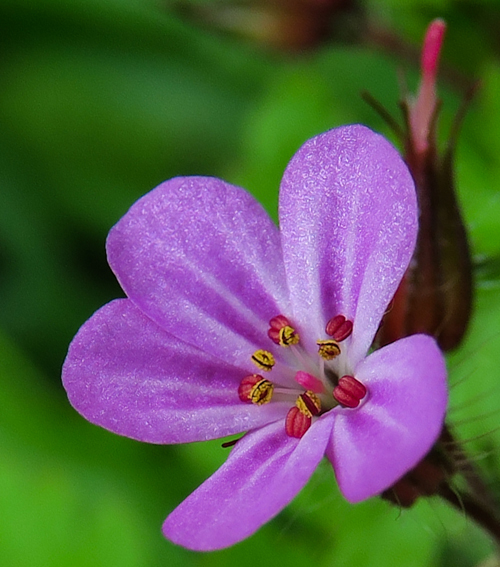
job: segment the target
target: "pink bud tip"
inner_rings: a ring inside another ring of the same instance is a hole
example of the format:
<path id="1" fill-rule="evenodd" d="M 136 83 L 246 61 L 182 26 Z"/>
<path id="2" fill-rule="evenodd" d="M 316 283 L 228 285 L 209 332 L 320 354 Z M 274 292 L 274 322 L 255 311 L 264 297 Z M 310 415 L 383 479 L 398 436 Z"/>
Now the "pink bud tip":
<path id="1" fill-rule="evenodd" d="M 436 82 L 440 53 L 443 42 L 446 25 L 444 21 L 440 19 L 436 19 L 430 23 L 425 36 L 422 50 L 421 63 L 422 78 L 418 94 L 414 104 L 411 105 L 409 109 L 410 113 L 409 118 L 412 142 L 416 153 L 423 154 L 428 150 L 432 118 L 436 109 Z"/>
<path id="2" fill-rule="evenodd" d="M 446 29 L 446 23 L 441 19 L 435 19 L 428 26 L 424 41 L 421 58 L 421 65 L 422 75 L 425 81 L 426 80 L 434 82 L 436 77 L 439 61 L 440 53 L 443 42 Z"/>

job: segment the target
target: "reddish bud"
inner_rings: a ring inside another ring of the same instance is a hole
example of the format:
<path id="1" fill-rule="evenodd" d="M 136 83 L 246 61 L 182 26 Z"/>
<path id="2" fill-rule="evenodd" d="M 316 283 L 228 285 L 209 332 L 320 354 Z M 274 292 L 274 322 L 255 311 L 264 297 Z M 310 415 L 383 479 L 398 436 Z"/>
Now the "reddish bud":
<path id="1" fill-rule="evenodd" d="M 291 437 L 300 438 L 303 436 L 310 427 L 312 422 L 312 418 L 305 415 L 298 407 L 294 406 L 289 411 L 286 417 L 285 428 L 287 435 Z"/>
<path id="2" fill-rule="evenodd" d="M 356 408 L 367 393 L 366 387 L 354 377 L 346 375 L 340 378 L 338 386 L 335 387 L 333 391 L 333 397 L 343 406 L 350 408 Z"/>
<path id="3" fill-rule="evenodd" d="M 329 320 L 326 326 L 326 334 L 332 337 L 335 341 L 340 342 L 344 340 L 351 335 L 353 327 L 353 322 L 347 319 L 342 315 L 337 315 Z"/>

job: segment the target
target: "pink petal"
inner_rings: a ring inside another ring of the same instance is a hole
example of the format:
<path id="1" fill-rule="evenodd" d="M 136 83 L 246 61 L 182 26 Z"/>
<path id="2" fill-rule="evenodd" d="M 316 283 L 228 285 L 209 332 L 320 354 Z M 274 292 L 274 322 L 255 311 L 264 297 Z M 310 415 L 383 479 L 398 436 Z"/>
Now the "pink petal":
<path id="1" fill-rule="evenodd" d="M 177 443 L 205 440 L 242 432 L 285 417 L 290 404 L 271 403 L 261 406 L 242 403 L 237 396 L 238 385 L 245 375 L 244 371 L 221 361 L 171 336 L 142 314 L 130 300 L 116 300 L 100 309 L 80 330 L 71 344 L 63 369 L 63 383 L 73 406 L 89 421 L 121 435 L 152 443 Z"/>
<path id="2" fill-rule="evenodd" d="M 109 262 L 129 298 L 161 327 L 180 339 L 232 364 L 247 361 L 255 349 L 273 344 L 266 335 L 270 318 L 287 311 L 288 298 L 278 230 L 262 207 L 245 191 L 215 178 L 187 177 L 168 180 L 136 202 L 109 234 L 107 248 Z"/>
<path id="3" fill-rule="evenodd" d="M 447 401 L 446 371 L 444 359 L 434 340 L 426 335 L 414 335 L 391 344 L 371 354 L 356 368 L 356 378 L 368 388 L 368 397 L 359 409 L 335 409 L 336 415 L 331 439 L 327 451 L 328 458 L 332 461 L 339 486 L 346 499 L 354 503 L 378 494 L 391 486 L 425 456 L 439 436 L 444 419 Z"/>
<path id="4" fill-rule="evenodd" d="M 417 209 L 414 185 L 407 168 L 395 148 L 381 136 L 358 124 L 335 129 L 314 138 L 305 143 L 290 162 L 282 181 L 280 197 L 280 221 L 286 272 L 295 317 L 308 332 L 300 337 L 309 340 L 309 348 L 314 349 L 314 341 L 325 336 L 325 325 L 330 318 L 340 314 L 355 321 L 349 352 L 350 362 L 355 366 L 367 352 L 382 316 L 398 285 L 413 253 L 417 229 Z"/>
<path id="5" fill-rule="evenodd" d="M 249 536 L 286 506 L 307 482 L 323 455 L 331 430 L 331 418 L 320 418 L 300 440 L 286 436 L 284 429 L 284 421 L 272 424 L 248 434 L 237 443 L 225 464 L 172 512 L 163 525 L 164 535 L 175 543 L 194 550 L 206 551 L 220 549 L 234 544 Z"/>

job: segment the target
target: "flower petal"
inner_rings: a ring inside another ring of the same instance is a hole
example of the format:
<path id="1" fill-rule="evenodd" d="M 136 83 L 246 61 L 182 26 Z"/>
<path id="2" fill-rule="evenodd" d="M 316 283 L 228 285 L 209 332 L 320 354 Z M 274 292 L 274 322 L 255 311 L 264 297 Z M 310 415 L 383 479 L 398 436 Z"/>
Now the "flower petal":
<path id="1" fill-rule="evenodd" d="M 258 528 L 273 517 L 287 505 L 306 483 L 323 456 L 331 429 L 331 416 L 326 416 L 316 421 L 301 440 L 287 436 L 284 429 L 284 422 L 275 423 L 250 433 L 238 441 L 225 464 L 171 513 L 163 526 L 164 535 L 175 543 L 194 550 L 206 551 L 219 549 L 232 545 L 254 533 Z"/>
<path id="2" fill-rule="evenodd" d="M 356 368 L 356 378 L 368 388 L 368 397 L 361 407 L 355 410 L 343 409 L 336 410 L 335 420 L 327 454 L 333 465 L 339 486 L 346 499 L 354 503 L 378 494 L 392 485 L 424 457 L 438 437 L 443 424 L 447 401 L 446 371 L 444 359 L 434 340 L 426 335 L 414 335 L 391 344 L 371 354 Z"/>
<path id="3" fill-rule="evenodd" d="M 214 358 L 168 334 L 140 312 L 129 299 L 112 301 L 99 310 L 82 327 L 71 344 L 63 369 L 63 383 L 73 406 L 88 420 L 116 433 L 142 441 L 157 443 L 176 443 L 206 440 L 242 432 L 285 417 L 290 404 L 274 402 L 263 406 L 242 403 L 238 397 L 238 386 L 244 374 L 241 370 Z"/>
<path id="4" fill-rule="evenodd" d="M 311 341 L 324 334 L 325 323 L 333 316 L 341 314 L 353 320 L 354 326 L 349 356 L 354 367 L 367 352 L 383 314 L 394 294 L 413 253 L 417 229 L 417 208 L 414 184 L 406 166 L 393 146 L 381 136 L 359 124 L 331 130 L 306 142 L 292 159 L 283 177 L 280 196 L 280 222 L 286 271 L 295 316 L 306 329 Z"/>
<path id="5" fill-rule="evenodd" d="M 173 335 L 230 363 L 246 362 L 254 350 L 268 344 L 267 331 L 269 319 L 286 310 L 288 294 L 285 278 L 278 230 L 262 207 L 244 190 L 214 178 L 186 177 L 167 181 L 140 199 L 110 232 L 107 243 L 108 260 L 129 298 L 148 316 Z"/>

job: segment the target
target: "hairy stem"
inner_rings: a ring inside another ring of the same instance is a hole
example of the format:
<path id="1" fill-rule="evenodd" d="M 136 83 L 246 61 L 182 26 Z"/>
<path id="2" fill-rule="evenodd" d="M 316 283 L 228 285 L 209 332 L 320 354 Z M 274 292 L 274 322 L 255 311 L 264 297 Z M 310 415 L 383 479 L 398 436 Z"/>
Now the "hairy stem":
<path id="1" fill-rule="evenodd" d="M 443 485 L 438 492 L 439 495 L 454 507 L 463 512 L 471 518 L 489 534 L 495 542 L 500 553 L 500 519 L 495 510 L 466 493 L 462 493 L 452 490 L 449 485 Z"/>
<path id="2" fill-rule="evenodd" d="M 445 423 L 440 439 L 441 447 L 444 447 L 449 459 L 453 463 L 453 470 L 459 472 L 466 482 L 472 496 L 482 503 L 486 508 L 495 509 L 498 504 L 495 497 L 484 481 L 477 467 L 468 457 L 466 453 L 460 446 L 460 442 L 455 440 L 450 430 L 449 426 Z"/>

